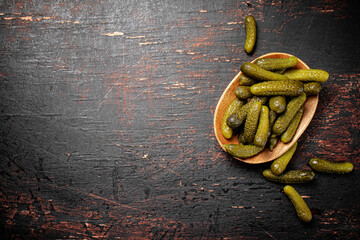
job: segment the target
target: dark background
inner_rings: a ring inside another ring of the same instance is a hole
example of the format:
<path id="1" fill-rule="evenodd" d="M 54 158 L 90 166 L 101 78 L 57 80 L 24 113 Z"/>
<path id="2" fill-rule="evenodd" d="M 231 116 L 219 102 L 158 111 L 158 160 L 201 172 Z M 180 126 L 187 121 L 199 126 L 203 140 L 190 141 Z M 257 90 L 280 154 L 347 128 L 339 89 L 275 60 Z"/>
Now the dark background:
<path id="1" fill-rule="evenodd" d="M 213 239 L 282 239 L 286 238 L 349 239 L 360 238 L 359 121 L 360 94 L 359 89 L 360 66 L 359 23 L 359 8 L 350 1 L 324 0 L 310 1 L 117 1 L 24 0 L 20 1 L 3 1 L 0 5 L 0 226 L 1 237 L 20 239 L 84 238 Z M 330 73 L 330 79 L 324 83 L 315 117 L 301 138 L 289 169 L 309 169 L 307 163 L 311 157 L 321 157 L 334 161 L 348 161 L 354 164 L 354 171 L 346 175 L 318 174 L 313 183 L 295 186 L 311 208 L 313 215 L 312 223 L 304 224 L 299 221 L 293 207 L 281 189 L 284 185 L 267 182 L 260 173 L 271 164 L 251 165 L 236 161 L 222 151 L 215 138 L 213 128 L 213 115 L 218 100 L 227 85 L 237 73 L 241 64 L 268 52 L 286 52 L 297 56 L 313 68 L 324 69 Z M 243 20 L 250 13 L 256 18 L 258 26 L 258 39 L 253 55 L 247 55 L 243 49 L 245 34 Z"/>

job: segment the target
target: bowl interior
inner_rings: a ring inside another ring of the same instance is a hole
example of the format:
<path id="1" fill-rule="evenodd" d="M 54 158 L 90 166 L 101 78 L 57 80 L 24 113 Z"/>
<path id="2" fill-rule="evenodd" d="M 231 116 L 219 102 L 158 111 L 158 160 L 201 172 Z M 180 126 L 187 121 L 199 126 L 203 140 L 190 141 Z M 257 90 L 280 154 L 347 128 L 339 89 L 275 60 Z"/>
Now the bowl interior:
<path id="1" fill-rule="evenodd" d="M 301 121 L 295 134 L 293 138 L 290 142 L 285 144 L 279 141 L 275 148 L 271 151 L 267 148 L 257 155 L 250 158 L 245 159 L 235 158 L 241 161 L 253 164 L 257 164 L 271 161 L 279 157 L 289 149 L 298 139 L 305 130 L 311 121 L 315 113 L 317 107 L 318 101 L 318 95 L 314 96 L 308 96 L 306 101 L 304 104 L 304 112 Z M 238 78 L 243 73 L 239 72 L 230 83 L 224 91 L 218 102 L 214 115 L 214 130 L 216 138 L 218 142 L 225 152 L 222 144 L 238 144 L 237 135 L 234 136 L 230 139 L 226 139 L 222 134 L 221 128 L 222 120 L 225 111 L 229 103 L 236 97 L 234 93 L 236 88 L 239 86 Z M 263 55 L 258 58 L 253 60 L 252 63 L 260 58 L 286 58 L 292 56 L 291 54 L 275 52 Z M 298 59 L 298 64 L 292 68 L 306 69 L 310 69 L 302 60 Z"/>

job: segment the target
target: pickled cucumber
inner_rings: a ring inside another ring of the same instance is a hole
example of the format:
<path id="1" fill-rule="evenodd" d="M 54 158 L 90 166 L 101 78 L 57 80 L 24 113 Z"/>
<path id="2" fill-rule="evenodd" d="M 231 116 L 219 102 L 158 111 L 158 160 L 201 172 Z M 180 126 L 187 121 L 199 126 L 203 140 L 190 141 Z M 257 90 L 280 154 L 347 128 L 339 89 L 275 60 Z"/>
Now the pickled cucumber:
<path id="1" fill-rule="evenodd" d="M 271 165 L 270 169 L 273 174 L 278 175 L 282 174 L 285 170 L 292 157 L 296 150 L 297 146 L 297 142 L 295 142 L 293 146 L 281 156 L 273 161 Z"/>
<path id="2" fill-rule="evenodd" d="M 310 167 L 314 170 L 320 172 L 338 174 L 345 174 L 351 172 L 353 169 L 353 164 L 348 162 L 331 162 L 324 159 L 318 158 L 312 158 L 309 163 Z"/>
<path id="3" fill-rule="evenodd" d="M 257 128 L 259 118 L 262 104 L 260 102 L 256 102 L 256 103 L 251 104 L 248 111 L 246 120 L 245 121 L 244 131 L 244 135 L 246 142 L 251 143 L 253 143 Z"/>
<path id="4" fill-rule="evenodd" d="M 304 81 L 309 81 L 324 82 L 328 80 L 329 76 L 328 72 L 324 71 L 325 70 L 313 69 L 289 69 L 283 74 L 286 76 L 291 80 Z"/>
<path id="5" fill-rule="evenodd" d="M 244 102 L 236 98 L 228 105 L 228 106 L 224 114 L 221 127 L 223 136 L 227 139 L 229 139 L 232 137 L 233 131 L 227 124 L 227 120 L 230 115 L 239 110 L 242 105 L 243 107 Z"/>
<path id="6" fill-rule="evenodd" d="M 303 88 L 303 83 L 299 81 L 295 81 L 285 80 L 283 81 L 267 81 L 259 83 L 252 85 L 250 89 L 252 94 L 254 95 L 263 96 L 298 96 L 302 94 L 304 89 Z"/>
<path id="7" fill-rule="evenodd" d="M 289 80 L 289 78 L 287 76 L 279 74 L 263 69 L 255 64 L 247 62 L 246 62 L 242 64 L 240 68 L 243 73 L 244 74 L 250 78 L 252 78 L 256 80 L 267 81 L 280 81 Z"/>
<path id="8" fill-rule="evenodd" d="M 248 158 L 256 155 L 261 152 L 264 148 L 258 147 L 254 145 L 235 144 L 225 144 L 223 146 L 229 154 L 230 154 L 235 157 L 244 158 Z"/>
<path id="9" fill-rule="evenodd" d="M 264 69 L 270 71 L 281 70 L 289 68 L 295 66 L 298 62 L 298 61 L 297 57 L 293 56 L 286 58 L 265 58 L 257 59 L 254 63 Z"/>
<path id="10" fill-rule="evenodd" d="M 269 145 L 269 147 L 268 145 L 270 151 L 274 151 L 273 150 L 276 145 L 278 141 L 278 139 L 275 135 L 275 137 L 270 137 L 268 141 Z"/>
<path id="11" fill-rule="evenodd" d="M 246 141 L 244 135 L 244 131 L 243 130 L 239 132 L 238 137 L 238 142 L 244 144 L 246 143 Z"/>
<path id="12" fill-rule="evenodd" d="M 315 175 L 314 171 L 308 170 L 291 170 L 284 173 L 280 175 L 275 175 L 270 169 L 266 169 L 263 171 L 263 175 L 267 180 L 280 183 L 291 184 L 295 184 L 306 183 L 310 182 L 314 179 Z"/>
<path id="13" fill-rule="evenodd" d="M 237 117 L 237 113 L 236 112 L 232 114 L 227 118 L 226 124 L 232 129 L 235 129 L 240 126 L 243 122 L 243 120 L 242 120 Z"/>
<path id="14" fill-rule="evenodd" d="M 316 95 L 320 93 L 321 89 L 321 87 L 320 83 L 316 82 L 311 82 L 309 83 L 305 83 L 304 86 L 304 92 L 308 95 Z"/>
<path id="15" fill-rule="evenodd" d="M 250 105 L 256 102 L 260 102 L 261 104 L 265 104 L 267 100 L 267 98 L 266 97 L 262 97 L 254 96 L 250 101 L 241 107 L 239 111 L 237 111 L 229 116 L 230 119 L 226 121 L 233 129 L 237 128 L 242 125 L 246 118 Z"/>
<path id="16" fill-rule="evenodd" d="M 249 54 L 252 52 L 256 42 L 256 34 L 257 36 L 256 29 L 256 22 L 253 16 L 250 15 L 245 18 L 245 19 L 246 39 L 244 47 L 245 51 Z"/>
<path id="17" fill-rule="evenodd" d="M 252 79 L 248 77 L 244 74 L 242 74 L 238 77 L 239 85 L 242 86 L 250 86 L 256 83 L 257 83 L 257 81 Z"/>
<path id="18" fill-rule="evenodd" d="M 235 93 L 235 94 L 237 98 L 242 100 L 247 99 L 253 96 L 250 90 L 250 87 L 248 86 L 240 86 L 236 88 Z"/>
<path id="19" fill-rule="evenodd" d="M 296 114 L 294 118 L 293 118 L 285 132 L 281 135 L 281 138 L 280 138 L 283 143 L 287 143 L 291 141 L 293 137 L 294 136 L 300 122 L 303 114 L 303 108 L 301 108 Z"/>
<path id="20" fill-rule="evenodd" d="M 259 122 L 254 139 L 254 145 L 264 148 L 266 144 L 268 138 L 269 128 L 269 110 L 267 106 L 261 106 L 260 116 L 259 118 Z"/>
<path id="21" fill-rule="evenodd" d="M 276 119 L 277 115 L 273 110 L 270 110 L 269 113 L 269 125 L 271 128 L 274 123 Z M 270 136 L 271 129 L 270 127 L 270 129 L 269 134 Z"/>
<path id="22" fill-rule="evenodd" d="M 302 221 L 305 222 L 310 222 L 312 219 L 312 214 L 308 206 L 304 200 L 292 186 L 287 185 L 284 187 L 284 191 L 285 193 L 291 201 L 297 213 L 298 218 Z"/>
<path id="23" fill-rule="evenodd" d="M 291 121 L 299 110 L 303 105 L 306 99 L 306 94 L 302 93 L 300 96 L 296 97 L 289 101 L 284 112 L 277 119 L 274 124 L 272 128 L 272 132 L 276 135 L 281 135 L 288 127 Z"/>
<path id="24" fill-rule="evenodd" d="M 283 96 L 274 96 L 269 99 L 269 105 L 270 109 L 274 111 L 274 112 L 278 114 L 282 113 L 285 109 L 286 105 L 286 98 Z"/>

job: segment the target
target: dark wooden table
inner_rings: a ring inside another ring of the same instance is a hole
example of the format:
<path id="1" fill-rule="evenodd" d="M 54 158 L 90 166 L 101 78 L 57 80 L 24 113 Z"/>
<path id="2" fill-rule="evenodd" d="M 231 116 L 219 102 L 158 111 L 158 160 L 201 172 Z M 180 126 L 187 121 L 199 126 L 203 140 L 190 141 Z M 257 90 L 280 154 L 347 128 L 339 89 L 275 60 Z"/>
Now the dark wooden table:
<path id="1" fill-rule="evenodd" d="M 109 238 L 184 239 L 353 239 L 360 238 L 360 184 L 359 175 L 360 103 L 359 80 L 360 76 L 359 7 L 349 1 L 228 1 L 75 1 L 63 0 L 51 1 L 3 1 L 0 5 L 0 171 L 0 230 L 2 239 L 70 239 L 74 238 L 89 239 Z M 238 72 L 241 64 L 269 52 L 284 52 L 296 55 L 312 68 L 324 69 L 330 73 L 330 79 L 324 83 L 315 117 L 299 141 L 299 146 L 290 165 L 289 169 L 309 169 L 307 162 L 314 156 L 336 161 L 348 161 L 354 164 L 354 171 L 346 175 L 317 174 L 315 181 L 310 184 L 295 186 L 313 211 L 313 221 L 306 225 L 299 221 L 289 200 L 282 191 L 283 184 L 267 182 L 260 173 L 271 164 L 250 165 L 235 160 L 222 151 L 215 138 L 213 128 L 213 114 L 218 100 L 226 86 Z M 258 26 L 258 40 L 254 53 L 248 56 L 243 49 L 245 36 L 244 19 L 250 13 L 256 18 Z"/>

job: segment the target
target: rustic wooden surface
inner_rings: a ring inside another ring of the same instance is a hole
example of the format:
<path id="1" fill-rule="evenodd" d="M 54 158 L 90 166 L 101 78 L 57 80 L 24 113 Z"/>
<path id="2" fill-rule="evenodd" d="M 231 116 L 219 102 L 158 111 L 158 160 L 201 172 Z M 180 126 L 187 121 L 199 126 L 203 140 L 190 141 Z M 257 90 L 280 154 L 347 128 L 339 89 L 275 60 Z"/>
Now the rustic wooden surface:
<path id="1" fill-rule="evenodd" d="M 354 1 L 321 0 L 315 1 L 184 1 L 118 1 L 20 0 L 0 2 L 0 171 L 0 231 L 2 239 L 116 238 L 149 239 L 287 239 L 360 239 L 360 184 L 359 175 L 360 103 L 359 80 L 360 76 L 359 13 Z M 314 183 L 295 186 L 313 211 L 313 221 L 309 224 L 299 223 L 292 205 L 281 190 L 284 185 L 267 182 L 260 174 L 270 164 L 250 165 L 236 161 L 223 152 L 216 141 L 212 127 L 215 106 L 224 89 L 239 70 L 241 63 L 273 51 L 295 54 L 311 67 L 327 70 L 331 77 L 323 86 L 317 111 L 313 120 L 299 141 L 299 147 L 290 166 L 291 169 L 308 169 L 307 162 L 312 157 L 322 157 L 336 161 L 351 161 L 356 169 L 352 173 L 342 176 L 318 174 Z M 247 14 L 252 14 L 258 22 L 258 40 L 254 53 L 249 56 L 243 50 L 245 35 L 243 20 Z"/>

